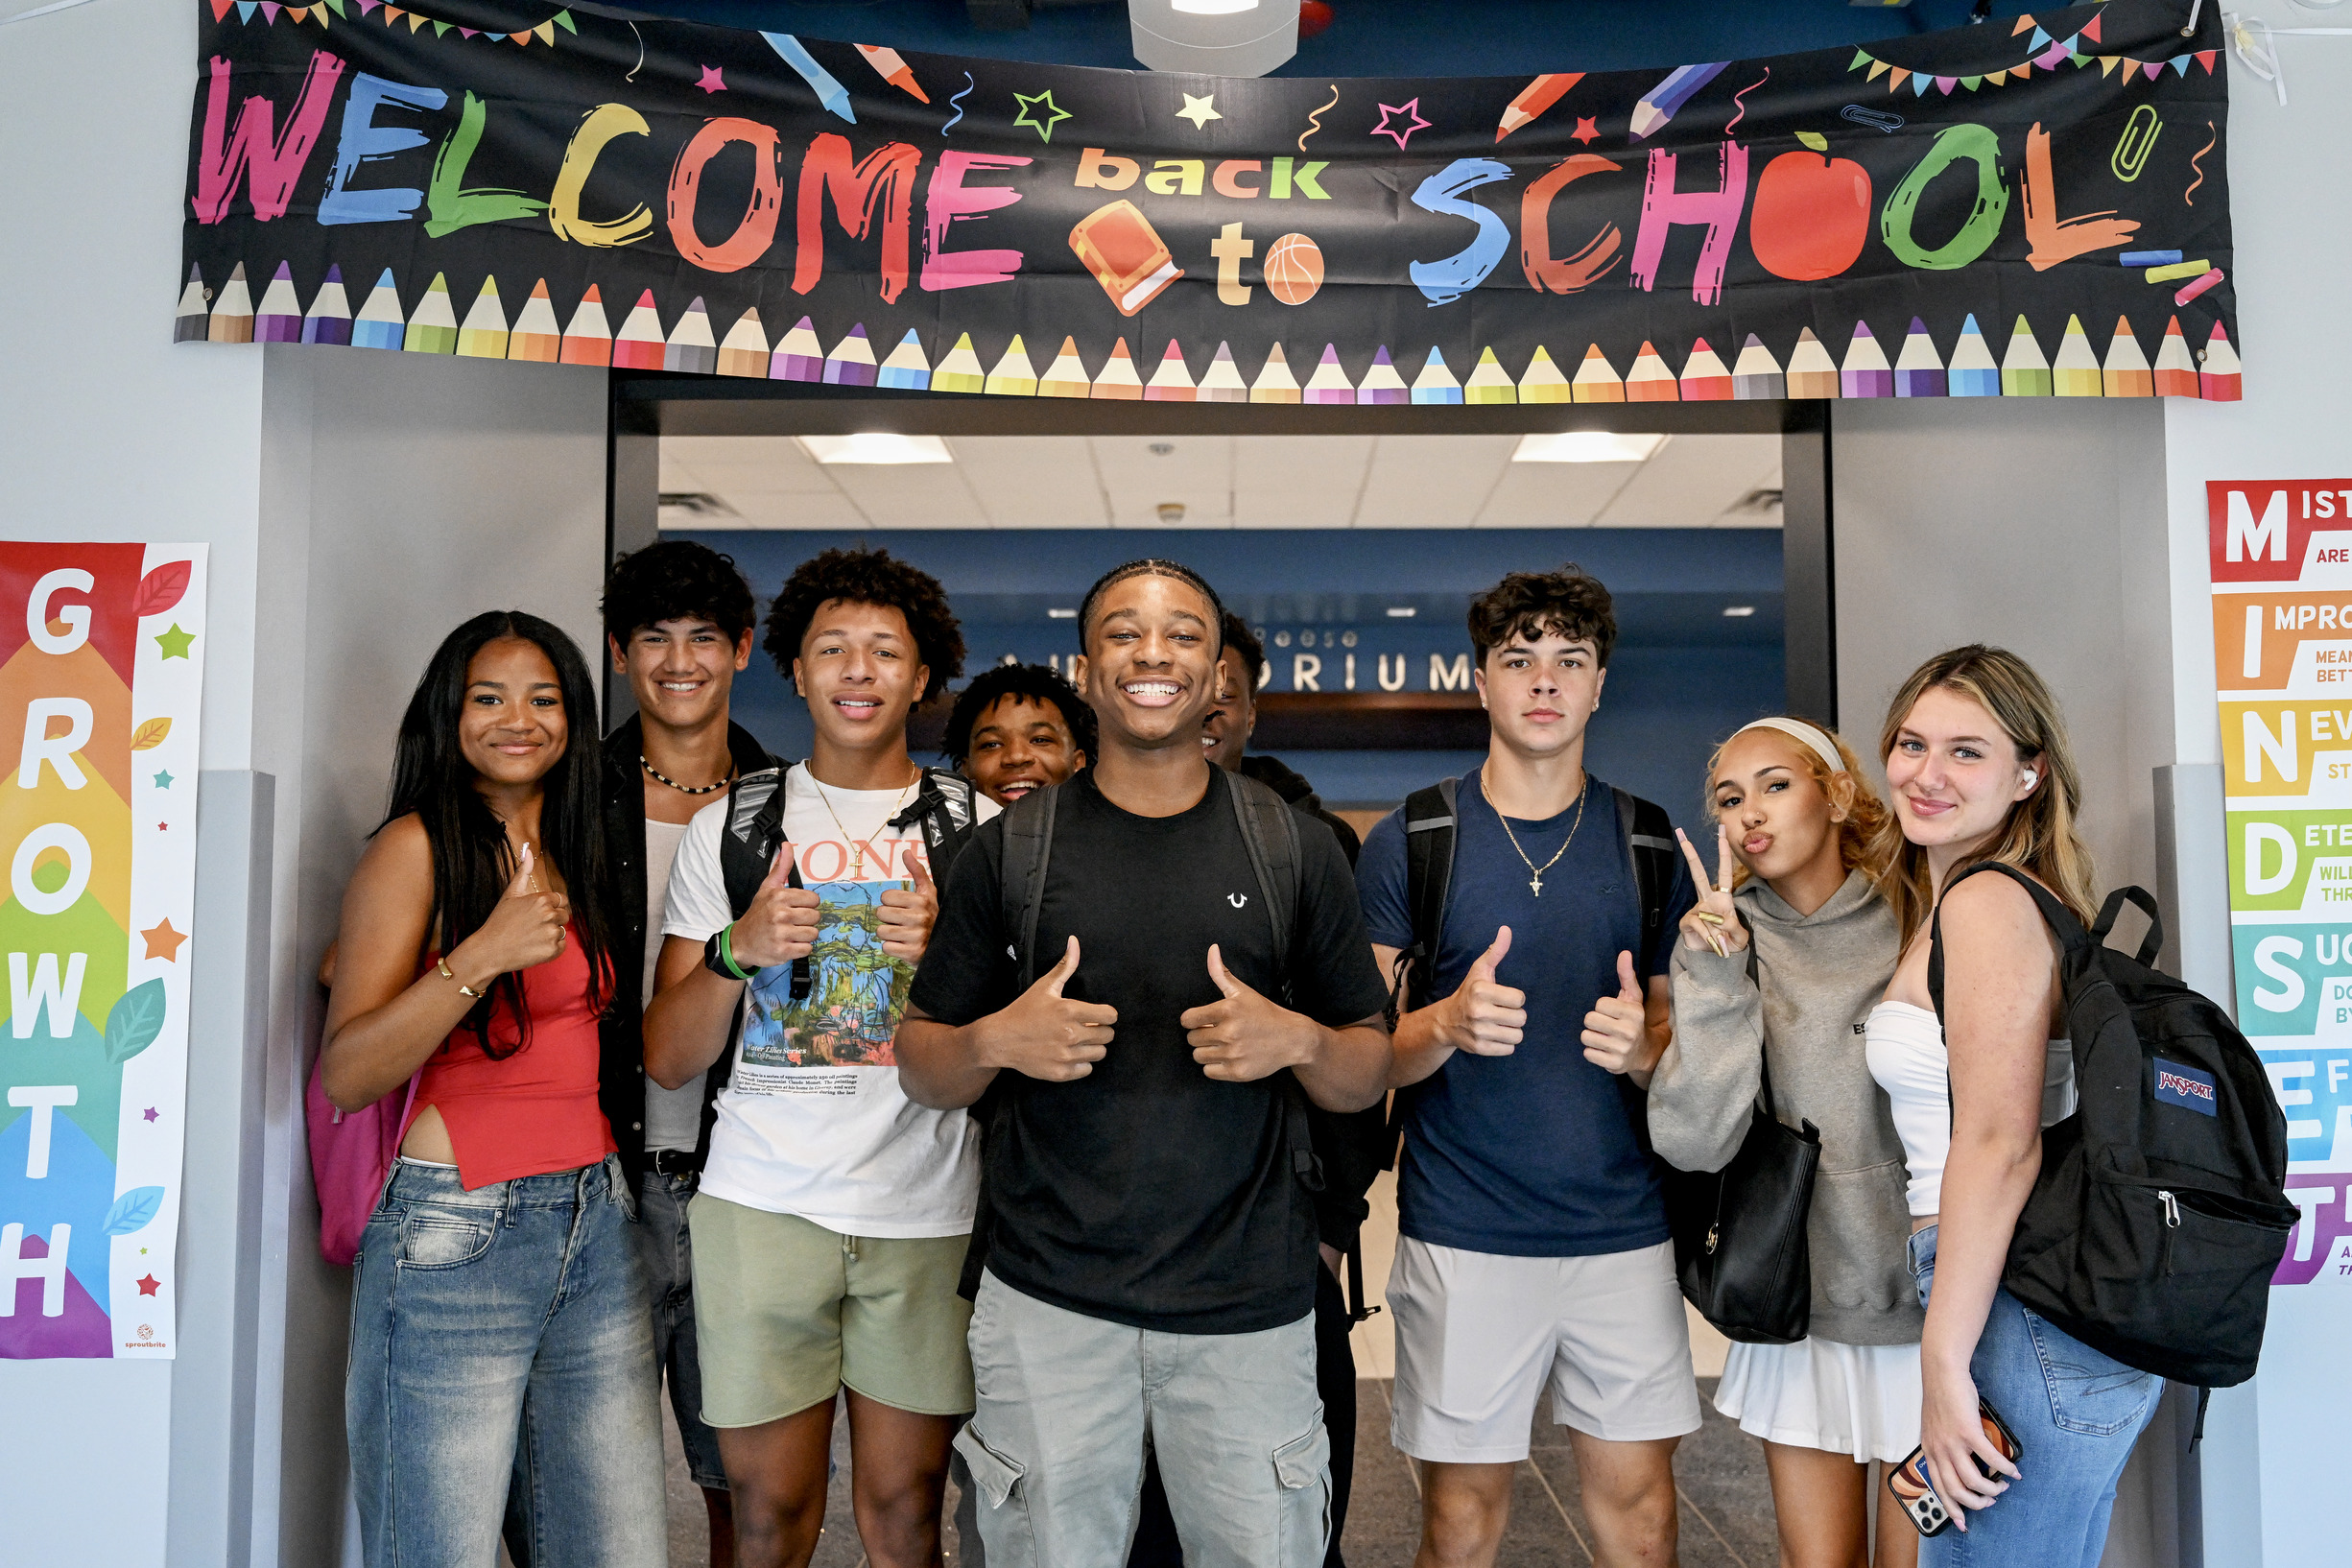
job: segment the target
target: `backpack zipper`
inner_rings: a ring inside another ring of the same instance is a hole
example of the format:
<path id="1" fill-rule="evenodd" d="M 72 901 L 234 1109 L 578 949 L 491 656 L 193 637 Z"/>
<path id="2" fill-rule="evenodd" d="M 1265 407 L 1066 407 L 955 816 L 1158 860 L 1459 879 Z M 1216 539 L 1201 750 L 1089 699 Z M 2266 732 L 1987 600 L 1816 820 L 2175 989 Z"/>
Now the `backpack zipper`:
<path id="1" fill-rule="evenodd" d="M 2172 1273 L 2172 1258 L 2174 1236 L 2180 1224 L 2180 1214 L 2175 1195 L 2173 1191 L 2159 1189 L 2156 1194 L 2165 1213 L 2166 1231 L 2161 1251 L 2162 1271 L 2168 1278 Z"/>

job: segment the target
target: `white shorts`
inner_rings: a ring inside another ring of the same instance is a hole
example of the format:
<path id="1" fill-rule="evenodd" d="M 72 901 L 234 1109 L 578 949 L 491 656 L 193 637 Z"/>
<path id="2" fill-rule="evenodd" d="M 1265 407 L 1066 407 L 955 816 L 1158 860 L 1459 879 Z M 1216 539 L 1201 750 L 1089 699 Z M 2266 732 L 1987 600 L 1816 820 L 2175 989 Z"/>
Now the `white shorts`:
<path id="1" fill-rule="evenodd" d="M 1921 1378 L 1918 1344 L 1859 1346 L 1809 1338 L 1789 1345 L 1732 1343 L 1715 1400 L 1717 1411 L 1738 1422 L 1743 1431 L 1776 1443 L 1847 1455 L 1859 1461 L 1899 1462 L 1919 1443 Z"/>
<path id="2" fill-rule="evenodd" d="M 1528 1457 L 1536 1397 L 1549 1383 L 1555 1422 L 1604 1440 L 1636 1441 L 1678 1437 L 1699 1429 L 1700 1414 L 1682 1300 L 1676 1286 L 1670 1242 L 1623 1253 L 1563 1258 L 1506 1257 L 1435 1246 L 1401 1237 L 1386 1296 L 1397 1341 L 1391 1441 L 1415 1460 L 1461 1463 L 1515 1462 Z"/>

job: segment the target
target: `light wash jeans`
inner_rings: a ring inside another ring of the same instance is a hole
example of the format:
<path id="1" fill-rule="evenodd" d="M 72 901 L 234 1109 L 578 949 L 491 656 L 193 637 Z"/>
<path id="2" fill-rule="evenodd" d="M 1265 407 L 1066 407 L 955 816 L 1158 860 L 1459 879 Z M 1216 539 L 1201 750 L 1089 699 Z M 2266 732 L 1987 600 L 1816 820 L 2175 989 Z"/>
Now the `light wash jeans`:
<path id="1" fill-rule="evenodd" d="M 1147 1440 L 1157 1458 L 1188 1568 L 1321 1568 L 1329 1531 L 1329 1439 L 1317 1389 L 1314 1316 L 1257 1333 L 1212 1335 L 1147 1331 L 1086 1317 L 1022 1295 L 984 1272 L 968 1334 L 977 1388 L 977 1412 L 954 1443 L 971 1470 L 988 1568 L 1100 1568 L 1126 1563 L 1136 1525 Z"/>
<path id="2" fill-rule="evenodd" d="M 2028 1309 L 2004 1289 L 1997 1293 L 1970 1365 L 1981 1396 L 1998 1412 L 2019 1441 L 2019 1475 L 1988 1509 L 1966 1511 L 1966 1532 L 1953 1527 L 1920 1543 L 1920 1568 L 2096 1568 L 2102 1557 L 2118 1482 L 2140 1435 L 2155 1414 L 2163 1379 L 2132 1368 L 2077 1340 Z M 1930 1299 L 1938 1228 L 1932 1225 L 1910 1239 L 1910 1265 L 1923 1308 Z"/>
<path id="3" fill-rule="evenodd" d="M 483 1568 L 495 1562 L 511 1481 L 529 1530 L 531 1559 L 566 1568 L 662 1568 L 666 1561 L 665 1494 L 653 1336 L 630 1230 L 629 1197 L 615 1157 L 594 1166 L 462 1190 L 455 1169 L 398 1162 L 364 1235 L 354 1287 L 345 1422 L 368 1568 Z"/>

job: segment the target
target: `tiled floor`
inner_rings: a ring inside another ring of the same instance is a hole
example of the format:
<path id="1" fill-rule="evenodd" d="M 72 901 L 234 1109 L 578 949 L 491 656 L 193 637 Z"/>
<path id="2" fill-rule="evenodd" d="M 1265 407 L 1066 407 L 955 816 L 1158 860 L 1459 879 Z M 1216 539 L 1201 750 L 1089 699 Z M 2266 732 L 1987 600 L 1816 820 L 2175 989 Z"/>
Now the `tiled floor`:
<path id="1" fill-rule="evenodd" d="M 1679 1562 L 1686 1568 L 1769 1568 L 1776 1559 L 1773 1518 L 1760 1445 L 1712 1410 L 1713 1379 L 1702 1379 L 1703 1427 L 1681 1444 L 1675 1465 L 1681 1503 Z M 1360 1382 L 1357 1469 L 1342 1552 L 1350 1568 L 1409 1568 L 1417 1542 L 1418 1513 L 1413 1470 L 1389 1443 L 1389 1383 L 1379 1378 Z M 1530 1460 L 1521 1466 L 1511 1519 L 1498 1560 L 1498 1568 L 1578 1568 L 1590 1563 L 1589 1535 L 1566 1434 L 1538 1411 Z M 670 1437 L 671 1568 L 708 1568 L 702 1506 L 688 1481 L 673 1430 Z M 846 1420 L 836 1423 L 836 1461 L 840 1466 L 829 1502 L 826 1532 L 810 1568 L 865 1568 L 849 1504 Z M 961 1557 L 951 1528 L 946 1554 L 951 1566 Z"/>

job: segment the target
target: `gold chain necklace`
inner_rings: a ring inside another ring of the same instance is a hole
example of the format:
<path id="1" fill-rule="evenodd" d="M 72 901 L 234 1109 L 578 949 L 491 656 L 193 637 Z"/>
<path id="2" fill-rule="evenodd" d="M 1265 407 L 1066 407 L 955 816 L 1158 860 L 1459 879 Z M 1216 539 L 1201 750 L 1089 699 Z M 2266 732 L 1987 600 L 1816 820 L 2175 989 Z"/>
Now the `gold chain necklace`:
<path id="1" fill-rule="evenodd" d="M 1533 895 L 1540 897 L 1542 886 L 1542 874 L 1558 862 L 1574 839 L 1580 824 L 1589 792 L 1590 777 L 1588 773 L 1580 791 L 1577 814 L 1569 834 L 1554 856 L 1538 868 L 1518 843 L 1507 817 L 1495 808 L 1484 786 L 1484 770 L 1480 773 L 1480 792 L 1496 815 L 1515 851 L 1531 870 L 1531 889 Z"/>
<path id="2" fill-rule="evenodd" d="M 852 853 L 850 881 L 862 880 L 864 842 L 851 835 L 840 818 L 824 787 L 811 770 L 807 775 Z M 885 818 L 885 824 L 904 809 L 908 798 L 922 779 L 922 771 L 918 765 L 914 778 L 900 793 L 899 798 Z"/>

